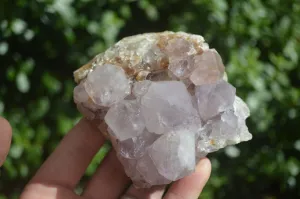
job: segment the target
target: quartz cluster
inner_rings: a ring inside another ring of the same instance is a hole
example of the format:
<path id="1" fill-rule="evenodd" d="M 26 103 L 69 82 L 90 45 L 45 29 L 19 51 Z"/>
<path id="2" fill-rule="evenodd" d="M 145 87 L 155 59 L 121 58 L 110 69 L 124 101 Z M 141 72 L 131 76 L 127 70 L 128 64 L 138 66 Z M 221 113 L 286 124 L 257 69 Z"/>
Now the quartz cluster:
<path id="1" fill-rule="evenodd" d="M 89 119 L 97 121 L 101 132 L 109 137 L 127 174 L 137 187 L 149 187 L 153 185 L 168 184 L 192 173 L 198 160 L 204 157 L 209 153 L 216 151 L 227 146 L 250 140 L 253 136 L 249 133 L 245 120 L 250 114 L 248 107 L 243 100 L 236 95 L 236 88 L 226 81 L 225 69 L 220 56 L 215 49 L 210 49 L 201 36 L 179 32 L 164 32 L 160 33 L 150 33 L 133 36 L 122 39 L 103 53 L 96 56 L 92 61 L 75 72 L 75 79 L 78 83 L 74 90 L 74 100 L 80 112 Z"/>

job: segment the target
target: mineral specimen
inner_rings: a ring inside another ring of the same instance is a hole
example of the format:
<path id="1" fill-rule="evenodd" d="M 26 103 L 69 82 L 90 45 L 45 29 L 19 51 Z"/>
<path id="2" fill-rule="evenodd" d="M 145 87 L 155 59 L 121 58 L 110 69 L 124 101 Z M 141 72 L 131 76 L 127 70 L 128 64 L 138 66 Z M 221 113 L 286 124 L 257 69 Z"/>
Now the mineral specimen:
<path id="1" fill-rule="evenodd" d="M 236 95 L 236 90 L 227 80 L 225 69 L 220 56 L 215 49 L 210 49 L 201 36 L 179 32 L 163 32 L 159 33 L 148 33 L 124 38 L 73 73 L 78 84 L 74 90 L 74 100 L 80 112 L 86 117 L 99 123 L 99 130 L 109 137 L 120 161 L 123 165 L 126 173 L 137 187 L 150 187 L 154 185 L 168 184 L 192 173 L 198 160 L 206 156 L 207 154 L 228 146 L 252 139 L 245 122 L 250 113 L 246 103 Z"/>

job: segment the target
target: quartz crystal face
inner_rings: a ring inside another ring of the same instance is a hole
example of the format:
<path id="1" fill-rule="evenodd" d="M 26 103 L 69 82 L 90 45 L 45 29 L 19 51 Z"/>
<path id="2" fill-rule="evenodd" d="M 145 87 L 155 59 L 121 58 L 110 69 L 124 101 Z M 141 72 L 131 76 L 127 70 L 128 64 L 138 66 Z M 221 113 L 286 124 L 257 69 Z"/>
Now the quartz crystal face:
<path id="1" fill-rule="evenodd" d="M 184 130 L 179 130 L 175 132 L 167 133 L 158 138 L 149 149 L 149 154 L 157 168 L 158 172 L 163 176 L 168 179 L 174 181 L 192 173 L 195 167 L 195 134 L 183 129 Z"/>
<path id="2" fill-rule="evenodd" d="M 145 123 L 140 110 L 141 108 L 137 100 L 124 100 L 111 106 L 106 115 L 104 119 L 106 123 L 114 133 L 115 136 L 121 141 L 141 135 L 144 131 L 145 127 Z"/>
<path id="3" fill-rule="evenodd" d="M 95 68 L 93 72 L 88 74 L 87 78 L 84 84 L 85 90 L 93 101 L 96 104 L 100 106 L 110 106 L 115 103 L 125 98 L 125 97 L 130 91 L 130 81 L 127 77 L 124 70 L 116 65 L 108 64 L 103 65 Z"/>
<path id="4" fill-rule="evenodd" d="M 163 134 L 167 132 L 170 132 L 176 128 L 186 125 L 187 121 L 191 118 L 196 111 L 192 105 L 191 97 L 183 83 L 179 81 L 163 81 L 161 82 L 153 82 L 149 87 L 147 92 L 141 98 L 141 111 L 148 131 L 159 134 Z"/>
<path id="5" fill-rule="evenodd" d="M 118 158 L 124 167 L 125 172 L 132 180 L 135 186 L 143 188 L 170 183 L 191 174 L 194 170 L 197 162 L 208 154 L 228 146 L 253 139 L 246 125 L 246 119 L 251 115 L 248 106 L 240 97 L 236 96 L 236 90 L 234 86 L 227 82 L 225 68 L 220 55 L 215 49 L 211 49 L 201 36 L 180 32 L 168 32 L 142 34 L 124 38 L 73 73 L 78 84 L 74 89 L 74 100 L 78 109 L 85 117 L 98 123 L 99 131 L 108 137 L 112 142 Z"/>

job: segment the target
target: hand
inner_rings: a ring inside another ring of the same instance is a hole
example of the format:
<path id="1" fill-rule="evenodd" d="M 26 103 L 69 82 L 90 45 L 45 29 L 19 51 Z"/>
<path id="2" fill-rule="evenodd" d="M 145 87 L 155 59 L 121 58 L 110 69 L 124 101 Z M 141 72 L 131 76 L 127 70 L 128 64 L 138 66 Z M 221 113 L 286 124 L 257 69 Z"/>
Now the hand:
<path id="1" fill-rule="evenodd" d="M 9 151 L 10 146 L 11 142 L 12 134 L 12 130 L 10 124 L 4 118 L 0 117 L 0 168 L 4 162 Z"/>
<path id="2" fill-rule="evenodd" d="M 82 119 L 64 138 L 56 149 L 41 167 L 37 173 L 29 183 L 22 194 L 21 199 L 111 199 L 121 198 L 126 199 L 134 198 L 139 199 L 161 199 L 164 192 L 164 186 L 159 186 L 148 189 L 137 189 L 132 186 L 127 189 L 130 184 L 130 180 L 125 174 L 122 166 L 119 162 L 115 154 L 114 149 L 110 151 L 86 186 L 82 195 L 78 196 L 73 191 L 94 156 L 103 144 L 105 140 L 101 133 L 86 120 Z M 176 182 L 170 187 L 164 198 L 167 199 L 197 199 L 208 179 L 210 175 L 211 165 L 209 160 L 207 158 L 200 160 L 195 173 Z"/>

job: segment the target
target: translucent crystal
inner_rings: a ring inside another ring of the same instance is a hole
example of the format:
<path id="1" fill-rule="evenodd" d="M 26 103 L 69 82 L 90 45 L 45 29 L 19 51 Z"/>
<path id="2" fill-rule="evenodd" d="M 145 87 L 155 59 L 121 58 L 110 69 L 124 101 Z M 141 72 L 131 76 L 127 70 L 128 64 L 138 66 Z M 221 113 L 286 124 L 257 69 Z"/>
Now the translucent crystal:
<path id="1" fill-rule="evenodd" d="M 239 121 L 239 125 L 238 129 L 240 138 L 240 142 L 243 142 L 251 140 L 253 136 L 252 135 L 249 131 L 247 125 L 246 127 L 246 122 L 242 120 Z"/>
<path id="2" fill-rule="evenodd" d="M 132 159 L 126 158 L 122 156 L 119 155 L 121 154 L 117 154 L 117 156 L 120 161 L 123 165 L 125 169 L 125 171 L 127 175 L 133 177 L 131 176 L 135 176 L 137 172 L 136 171 L 137 161 L 136 159 Z"/>
<path id="3" fill-rule="evenodd" d="M 149 87 L 151 83 L 151 81 L 147 80 L 143 80 L 145 81 L 136 82 L 134 83 L 133 88 L 133 92 L 134 96 L 138 98 L 143 96 L 148 90 Z"/>
<path id="4" fill-rule="evenodd" d="M 240 97 L 236 96 L 235 95 L 234 105 L 233 103 L 234 110 L 236 115 L 242 119 L 245 119 L 250 116 L 250 111 L 247 105 L 246 104 Z"/>
<path id="5" fill-rule="evenodd" d="M 166 59 L 166 55 L 163 53 L 161 51 L 156 45 L 153 45 L 151 49 L 150 47 L 149 50 L 144 54 L 143 59 L 143 63 L 144 63 L 149 66 L 151 66 L 155 69 L 159 69 L 160 62 L 164 59 Z"/>
<path id="6" fill-rule="evenodd" d="M 210 49 L 205 51 L 204 50 L 203 54 L 195 56 L 195 62 L 196 68 L 192 73 L 190 77 L 190 79 L 195 85 L 199 85 L 215 83 L 219 80 L 223 78 L 224 72 L 224 66 L 221 58 L 217 51 L 213 49 Z"/>
<path id="7" fill-rule="evenodd" d="M 157 166 L 156 166 L 151 158 L 147 152 L 142 158 L 138 160 L 137 167 L 137 171 L 141 173 L 144 178 L 149 184 L 154 185 L 154 184 L 156 185 L 167 184 L 171 182 L 171 180 L 169 180 L 160 174 L 157 169 Z"/>
<path id="8" fill-rule="evenodd" d="M 125 171 L 125 172 L 135 183 L 134 185 L 138 186 L 140 188 L 147 188 L 151 187 L 151 185 L 145 181 L 144 177 L 141 174 L 137 169 L 137 160 L 135 159 L 131 159 L 125 158 L 119 155 L 118 154 L 118 158 L 124 167 Z"/>
<path id="9" fill-rule="evenodd" d="M 215 138 L 227 140 L 229 142 L 233 142 L 238 143 L 239 141 L 238 130 L 237 132 L 238 124 L 238 117 L 234 114 L 233 110 L 228 110 L 221 115 L 221 120 L 215 124 L 214 129 L 211 134 L 210 136 Z"/>
<path id="10" fill-rule="evenodd" d="M 84 84 L 81 84 L 77 85 L 74 89 L 73 94 L 74 92 L 74 102 L 77 103 L 83 103 L 88 101 L 89 99 L 89 97 L 83 85 Z"/>
<path id="11" fill-rule="evenodd" d="M 143 116 L 145 120 L 146 127 L 149 132 L 153 132 L 158 134 L 162 134 L 168 132 L 176 127 L 182 125 L 191 117 L 195 110 L 192 105 L 191 97 L 183 83 L 178 81 L 166 81 L 162 82 L 153 82 L 150 86 L 147 92 L 141 99 L 141 111 Z"/>
<path id="12" fill-rule="evenodd" d="M 166 45 L 166 50 L 167 54 L 171 57 L 181 57 L 189 55 L 190 53 L 194 51 L 193 46 L 191 43 L 184 39 L 180 38 L 175 38 L 168 41 L 167 47 Z"/>
<path id="13" fill-rule="evenodd" d="M 227 82 L 225 70 L 221 57 L 215 49 L 209 49 L 202 36 L 179 32 L 175 33 L 167 31 L 160 33 L 147 33 L 124 38 L 94 58 L 88 63 L 73 73 L 76 81 L 79 85 L 74 88 L 74 101 L 82 114 L 93 122 L 104 135 L 109 138 L 126 173 L 137 187 L 146 188 L 156 185 L 165 185 L 191 174 L 194 170 L 197 162 L 208 154 L 228 146 L 252 139 L 245 122 L 250 114 L 249 109 L 244 101 L 236 95 L 234 87 Z"/>
<path id="14" fill-rule="evenodd" d="M 162 136 L 154 142 L 151 148 L 149 148 L 149 153 L 160 174 L 170 180 L 174 181 L 183 177 L 193 172 L 195 167 L 195 134 L 187 131 L 180 131 L 169 133 Z"/>
<path id="15" fill-rule="evenodd" d="M 236 144 L 242 141 L 246 141 L 252 138 L 252 135 L 249 133 L 245 123 L 245 120 L 240 117 L 238 117 L 236 113 L 233 109 L 229 109 L 211 120 L 209 120 L 199 133 L 198 138 L 197 145 L 196 149 L 197 153 L 210 153 L 218 150 L 228 145 Z"/>
<path id="16" fill-rule="evenodd" d="M 233 138 L 237 138 L 237 134 L 236 130 L 235 130 L 228 135 L 227 135 L 223 133 L 227 133 L 230 129 L 233 129 L 225 122 L 220 120 L 220 118 L 215 118 L 215 119 L 208 122 L 201 131 L 201 139 L 198 140 L 196 150 L 197 150 L 197 154 L 208 153 L 214 152 L 220 149 L 225 147 L 227 142 L 233 140 Z"/>
<path id="17" fill-rule="evenodd" d="M 145 126 L 143 119 L 140 112 L 140 107 L 137 101 L 135 100 L 124 100 L 112 106 L 108 111 L 104 119 L 107 124 L 113 132 L 116 137 L 121 141 L 138 136 L 144 132 Z"/>
<path id="18" fill-rule="evenodd" d="M 247 141 L 252 139 L 252 135 L 250 134 L 247 126 L 246 125 L 246 118 L 250 116 L 250 111 L 246 104 L 242 99 L 237 96 L 236 95 L 235 100 L 233 106 L 235 115 L 238 117 L 238 129 L 240 136 L 240 141 Z"/>
<path id="19" fill-rule="evenodd" d="M 142 157 L 145 153 L 147 149 L 159 136 L 159 135 L 152 133 L 151 133 L 146 130 L 140 135 L 123 141 L 122 141 L 118 144 L 119 146 L 119 151 L 120 155 L 126 158 L 129 158 L 134 159 Z"/>
<path id="20" fill-rule="evenodd" d="M 171 72 L 177 77 L 180 78 L 185 78 L 189 76 L 195 68 L 194 57 L 192 56 L 187 56 L 187 57 L 180 59 L 176 58 L 172 59 L 170 59 L 169 67 L 168 67 Z"/>
<path id="21" fill-rule="evenodd" d="M 200 139 L 196 144 L 196 151 L 197 157 L 201 157 L 200 158 L 204 157 L 203 155 L 214 152 L 218 150 L 223 147 L 224 147 L 225 143 L 225 141 L 223 140 L 214 140 L 204 139 Z"/>
<path id="22" fill-rule="evenodd" d="M 88 75 L 85 84 L 85 89 L 88 94 L 94 102 L 96 104 L 102 106 L 109 106 L 125 98 L 130 92 L 130 82 L 122 68 L 114 65 L 108 64 L 104 64 L 106 65 L 96 67 L 94 71 Z"/>
<path id="23" fill-rule="evenodd" d="M 199 113 L 202 119 L 206 121 L 207 120 L 217 115 L 222 112 L 231 108 L 232 108 L 235 97 L 235 88 L 224 80 L 220 80 L 215 84 L 209 84 L 200 86 L 196 86 L 195 93 L 195 97 L 196 95 L 198 105 Z"/>

